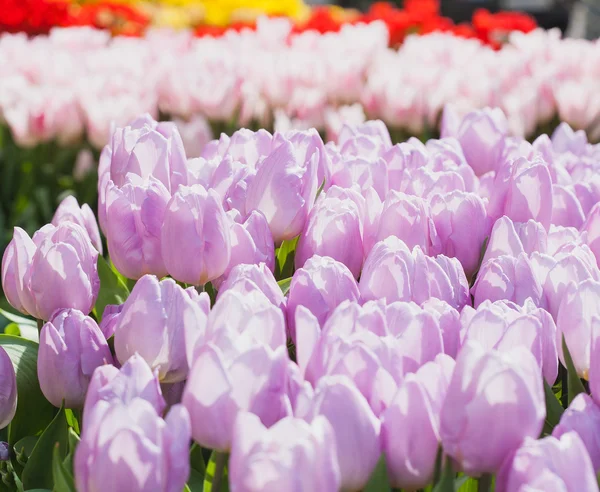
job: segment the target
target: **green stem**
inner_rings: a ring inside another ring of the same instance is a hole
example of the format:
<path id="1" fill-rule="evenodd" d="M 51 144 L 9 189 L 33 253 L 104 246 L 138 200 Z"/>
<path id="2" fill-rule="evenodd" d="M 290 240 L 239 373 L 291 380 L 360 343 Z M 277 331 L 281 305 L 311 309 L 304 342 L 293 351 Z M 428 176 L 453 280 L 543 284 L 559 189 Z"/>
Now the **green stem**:
<path id="1" fill-rule="evenodd" d="M 215 452 L 215 472 L 212 485 L 212 492 L 220 492 L 221 482 L 222 482 L 224 469 L 227 461 L 227 452 Z"/>
<path id="2" fill-rule="evenodd" d="M 488 492 L 491 490 L 492 480 L 492 475 L 486 473 L 481 476 L 478 480 L 478 492 Z"/>

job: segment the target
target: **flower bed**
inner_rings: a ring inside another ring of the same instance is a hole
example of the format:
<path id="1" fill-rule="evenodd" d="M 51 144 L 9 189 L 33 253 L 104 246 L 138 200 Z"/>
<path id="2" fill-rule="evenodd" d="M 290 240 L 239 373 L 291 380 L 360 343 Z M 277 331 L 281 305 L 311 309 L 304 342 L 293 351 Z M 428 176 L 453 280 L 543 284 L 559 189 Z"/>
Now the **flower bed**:
<path id="1" fill-rule="evenodd" d="M 165 491 L 294 491 L 458 489 L 512 491 L 526 488 L 597 491 L 600 372 L 599 297 L 600 146 L 566 124 L 530 143 L 509 133 L 510 123 L 500 109 L 486 109 L 443 120 L 440 139 L 412 139 L 395 145 L 381 120 L 341 126 L 335 142 L 324 143 L 316 130 L 277 132 L 240 130 L 204 145 L 201 157 L 188 158 L 177 126 L 142 115 L 126 127 L 116 128 L 100 156 L 98 216 L 71 196 L 62 200 L 51 221 L 31 236 L 18 226 L 2 260 L 2 286 L 12 308 L 2 313 L 12 321 L 0 338 L 0 438 L 0 470 L 5 484 L 14 489 Z"/>

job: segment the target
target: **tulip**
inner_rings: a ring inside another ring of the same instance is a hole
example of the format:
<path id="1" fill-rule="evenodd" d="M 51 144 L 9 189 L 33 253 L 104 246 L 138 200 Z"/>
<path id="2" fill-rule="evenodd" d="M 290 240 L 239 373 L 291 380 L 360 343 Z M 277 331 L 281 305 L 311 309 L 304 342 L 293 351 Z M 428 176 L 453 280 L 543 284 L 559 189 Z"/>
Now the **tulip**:
<path id="1" fill-rule="evenodd" d="M 333 170 L 331 178 L 331 184 L 343 188 L 351 188 L 357 185 L 363 197 L 367 193 L 369 189 L 373 189 L 380 199 L 384 200 L 389 189 L 387 170 L 386 163 L 383 158 L 376 155 L 369 157 L 364 156 L 342 155 L 338 163 L 333 165 Z M 356 142 L 348 141 L 346 147 L 353 145 Z M 376 144 L 372 143 L 368 145 L 373 147 L 373 151 L 376 147 Z M 367 141 L 371 141 L 366 137 L 361 138 Z M 375 150 L 372 154 L 376 154 Z"/>
<path id="2" fill-rule="evenodd" d="M 435 298 L 431 298 L 423 303 L 421 305 L 425 311 L 432 315 L 436 320 L 442 333 L 444 353 L 455 359 L 461 342 L 460 337 L 461 324 L 459 312 L 446 302 Z"/>
<path id="3" fill-rule="evenodd" d="M 586 491 L 594 492 L 599 490 L 591 460 L 581 439 L 575 431 L 564 433 L 559 439 L 553 436 L 549 436 L 539 440 L 529 438 L 508 458 L 497 476 L 496 487 L 497 492 L 509 492 L 519 490 L 565 491 L 569 492 Z"/>
<path id="4" fill-rule="evenodd" d="M 138 281 L 124 304 L 115 328 L 114 341 L 115 353 L 121 365 L 137 352 L 154 369 L 158 370 L 160 380 L 164 383 L 178 382 L 186 379 L 189 369 L 186 352 L 186 345 L 192 345 L 199 339 L 203 338 L 206 328 L 206 315 L 198 304 L 190 297 L 188 293 L 171 279 L 159 280 L 154 276 L 146 275 Z"/>
<path id="5" fill-rule="evenodd" d="M 99 327 L 104 336 L 107 340 L 114 335 L 115 330 L 119 316 L 123 308 L 123 304 L 119 305 L 106 305 L 102 315 L 102 319 L 100 323 L 99 322 Z"/>
<path id="6" fill-rule="evenodd" d="M 126 183 L 119 188 L 109 181 L 106 191 L 106 224 L 105 229 L 110 257 L 118 271 L 127 277 L 136 280 L 149 272 L 163 278 L 167 273 L 161 252 L 161 229 L 166 208 L 171 197 L 166 187 L 151 175 L 147 182 L 143 182 L 139 177 L 130 174 Z"/>
<path id="7" fill-rule="evenodd" d="M 443 447 L 447 454 L 457 460 L 461 468 L 468 474 L 493 473 L 498 471 L 504 459 L 519 446 L 526 437 L 537 437 L 541 433 L 545 417 L 545 401 L 540 369 L 533 355 L 523 347 L 518 347 L 508 352 L 487 351 L 477 343 L 469 341 L 461 348 L 440 415 L 440 434 Z"/>
<path id="8" fill-rule="evenodd" d="M 97 367 L 107 364 L 112 364 L 113 360 L 109 347 L 104 336 L 93 319 L 74 309 L 60 310 L 44 325 L 41 331 L 37 370 L 40 387 L 44 395 L 54 406 L 59 407 L 63 404 L 68 408 L 77 408 L 83 406 L 87 390 L 94 371 Z"/>
<path id="9" fill-rule="evenodd" d="M 509 160 L 498 170 L 494 183 L 488 207 L 488 212 L 491 218 L 495 219 L 505 215 L 509 217 L 515 222 L 526 222 L 530 219 L 540 222 L 547 231 L 550 226 L 553 206 L 553 191 L 551 178 L 547 163 L 538 158 L 530 161 L 523 157 Z"/>
<path id="10" fill-rule="evenodd" d="M 173 406 L 164 421 L 149 402 L 141 398 L 134 398 L 128 405 L 103 402 L 98 402 L 89 414 L 85 422 L 80 442 L 75 453 L 74 461 L 75 483 L 78 491 L 85 492 L 100 490 L 109 490 L 117 492 L 141 492 L 150 490 L 160 492 L 177 492 L 183 489 L 190 473 L 189 456 L 190 420 L 186 410 L 180 405 Z"/>
<path id="11" fill-rule="evenodd" d="M 350 270 L 343 264 L 329 257 L 322 257 L 315 255 L 306 262 L 303 268 L 296 270 L 292 279 L 288 296 L 287 318 L 288 326 L 292 339 L 295 340 L 295 328 L 294 319 L 297 306 L 302 305 L 307 307 L 314 314 L 321 325 L 325 322 L 335 307 L 345 300 L 359 301 L 360 296 L 358 286 Z"/>
<path id="12" fill-rule="evenodd" d="M 268 430 L 258 417 L 249 413 L 241 413 L 235 424 L 235 439 L 229 462 L 229 474 L 231 489 L 240 492 L 277 492 L 287 490 L 298 492 L 327 491 L 337 491 L 340 487 L 340 472 L 337 458 L 334 432 L 328 420 L 322 416 L 316 417 L 310 424 L 301 419 L 290 417 L 284 418 Z"/>
<path id="13" fill-rule="evenodd" d="M 267 220 L 275 243 L 279 245 L 282 241 L 291 239 L 299 235 L 303 228 L 310 209 L 314 202 L 318 186 L 317 179 L 317 171 L 319 152 L 315 152 L 305 161 L 299 159 L 300 156 L 290 141 L 283 140 L 281 144 L 263 161 L 247 190 L 246 211 L 258 210 L 263 213 Z"/>
<path id="14" fill-rule="evenodd" d="M 592 318 L 590 353 L 589 385 L 591 395 L 597 403 L 600 403 L 600 319 L 596 317 Z"/>
<path id="15" fill-rule="evenodd" d="M 479 177 L 489 171 L 497 170 L 502 163 L 501 159 L 505 144 L 505 140 L 508 134 L 508 121 L 500 109 L 486 108 L 482 110 L 472 111 L 466 115 L 458 127 L 458 131 L 456 136 L 460 143 L 468 163 Z"/>
<path id="16" fill-rule="evenodd" d="M 85 398 L 84 413 L 84 420 L 87 420 L 86 416 L 90 413 L 98 401 L 103 401 L 112 405 L 120 403 L 128 405 L 136 398 L 144 399 L 150 403 L 158 415 L 162 415 L 166 405 L 157 376 L 153 372 L 141 356 L 135 354 L 119 369 L 111 365 L 103 365 L 96 368 L 89 383 L 87 394 Z"/>
<path id="17" fill-rule="evenodd" d="M 425 253 L 438 249 L 438 237 L 428 204 L 420 197 L 407 195 L 391 190 L 386 196 L 380 218 L 376 240 L 380 241 L 390 236 L 396 236 L 406 244 L 409 249 L 419 245 Z"/>
<path id="18" fill-rule="evenodd" d="M 474 193 L 467 193 L 456 191 L 443 195 L 436 195 L 430 200 L 431 214 L 440 243 L 440 252 L 446 256 L 458 258 L 466 273 L 469 278 L 478 268 L 483 244 L 490 231 L 490 222 L 485 209 L 485 202 Z"/>
<path id="19" fill-rule="evenodd" d="M 186 156 L 181 138 L 174 123 L 170 122 L 157 123 L 150 115 L 146 114 L 133 121 L 130 125 L 123 128 L 117 128 L 112 135 L 110 162 L 110 178 L 116 187 L 121 188 L 127 183 L 131 174 L 137 175 L 145 180 L 152 176 L 163 184 L 170 193 L 174 193 L 179 185 L 186 184 L 187 173 L 186 168 Z"/>
<path id="20" fill-rule="evenodd" d="M 566 410 L 562 415 L 559 423 L 553 430 L 552 435 L 558 439 L 565 434 L 569 432 L 574 431 L 578 434 L 586 448 L 591 459 L 594 471 L 600 470 L 600 407 L 585 393 L 578 394 Z"/>
<path id="21" fill-rule="evenodd" d="M 221 451 L 230 450 L 233 441 L 235 420 L 240 411 L 249 411 L 259 416 L 264 425 L 268 427 L 290 413 L 290 403 L 285 392 L 288 375 L 287 365 L 289 360 L 285 346 L 274 351 L 264 346 L 257 345 L 237 354 L 230 354 L 226 357 L 217 346 L 209 343 L 200 348 L 195 355 L 195 360 L 189 375 L 182 399 L 183 404 L 189 412 L 192 424 L 192 436 L 200 445 Z"/>
<path id="22" fill-rule="evenodd" d="M 485 300 L 495 301 L 500 300 L 506 300 L 514 302 L 519 305 L 523 304 L 527 298 L 531 298 L 536 305 L 542 304 L 542 287 L 534 272 L 532 264 L 526 254 L 522 253 L 516 257 L 504 255 L 488 260 L 481 268 L 472 289 L 474 304 L 476 308 Z"/>
<path id="23" fill-rule="evenodd" d="M 409 374 L 400 386 L 390 405 L 382 416 L 382 443 L 392 484 L 396 487 L 412 490 L 425 487 L 433 478 L 439 443 L 439 411 L 446 394 L 452 371 L 454 367 L 454 361 L 445 355 L 441 355 L 434 361 L 422 366 L 416 374 Z M 415 441 L 419 441 L 419 446 L 414 446 Z"/>
<path id="24" fill-rule="evenodd" d="M 248 294 L 256 290 L 264 294 L 274 306 L 280 307 L 283 311 L 285 308 L 286 300 L 272 272 L 264 262 L 259 264 L 240 264 L 233 268 L 227 279 L 221 286 L 217 296 L 217 300 L 227 292 L 231 291 L 235 291 L 243 295 Z"/>
<path id="25" fill-rule="evenodd" d="M 346 265 L 356 279 L 359 276 L 363 260 L 362 229 L 362 221 L 364 206 L 364 199 L 353 190 L 345 190 L 334 186 L 328 190 L 323 197 L 319 199 L 311 211 L 296 248 L 295 263 L 297 269 L 302 268 L 308 259 L 315 255 L 330 257 Z"/>
<path id="26" fill-rule="evenodd" d="M 360 393 L 351 380 L 343 376 L 329 376 L 320 380 L 317 386 L 311 407 L 304 419 L 310 422 L 319 415 L 325 416 L 329 421 L 333 429 L 336 445 L 341 478 L 341 489 L 346 490 L 362 490 L 369 479 L 381 453 L 379 438 L 380 422 L 375 416 L 364 396 Z"/>
<path id="27" fill-rule="evenodd" d="M 596 204 L 590 211 L 584 224 L 582 225 L 581 230 L 587 233 L 587 243 L 594 255 L 598 266 L 600 267 L 600 204 Z"/>
<path id="28" fill-rule="evenodd" d="M 516 257 L 522 253 L 530 254 L 534 252 L 546 253 L 548 249 L 548 236 L 545 229 L 537 222 L 530 220 L 524 223 L 514 223 L 508 216 L 503 216 L 496 221 L 493 226 L 482 262 L 482 266 L 489 260 L 503 255 L 507 255 Z"/>
<path id="29" fill-rule="evenodd" d="M 73 195 L 68 195 L 59 205 L 53 217 L 52 222 L 53 226 L 58 226 L 61 222 L 68 221 L 75 223 L 82 227 L 87 233 L 91 242 L 98 252 L 102 255 L 102 243 L 97 223 L 93 212 L 88 204 L 83 204 L 80 208 L 77 200 Z"/>
<path id="30" fill-rule="evenodd" d="M 591 361 L 590 356 L 594 319 L 600 315 L 600 307 L 596 301 L 597 297 L 600 293 L 600 282 L 587 280 L 579 284 L 570 286 L 565 293 L 559 309 L 556 323 L 557 329 L 557 340 L 558 354 L 562 364 L 566 367 L 565 355 L 563 351 L 563 336 L 579 377 L 588 379 Z"/>
<path id="31" fill-rule="evenodd" d="M 97 261 L 98 253 L 92 245 L 87 234 L 79 225 L 69 222 L 63 222 L 57 226 L 47 225 L 34 235 L 33 240 L 20 228 L 15 228 L 13 239 L 5 251 L 2 264 L 2 280 L 3 288 L 11 305 L 20 311 L 40 319 L 48 320 L 57 309 L 74 308 L 86 314 L 92 310 L 100 287 L 100 282 L 97 270 Z"/>
<path id="32" fill-rule="evenodd" d="M 161 234 L 161 248 L 166 269 L 172 277 L 181 282 L 196 285 L 202 285 L 222 275 L 227 268 L 231 257 L 231 246 L 229 229 L 230 225 L 216 193 L 211 190 L 207 191 L 200 184 L 189 187 L 180 187 L 170 200 L 165 211 Z"/>
<path id="33" fill-rule="evenodd" d="M 583 224 L 585 220 L 585 216 L 581 205 L 574 192 L 570 189 L 564 186 L 553 184 L 553 199 L 552 224 L 560 226 L 580 228 Z"/>
<path id="34" fill-rule="evenodd" d="M 5 428 L 12 420 L 15 415 L 17 406 L 17 384 L 16 377 L 13 365 L 8 353 L 4 349 L 0 347 L 0 381 L 2 381 L 0 389 L 0 429 Z"/>
<path id="35" fill-rule="evenodd" d="M 273 146 L 273 136 L 267 131 L 261 128 L 256 132 L 243 128 L 234 132 L 230 138 L 224 139 L 223 133 L 218 144 L 224 146 L 221 157 L 230 157 L 235 161 L 240 162 L 251 167 L 256 167 L 271 153 Z M 207 157 L 206 153 L 207 149 L 202 156 Z"/>
<path id="36" fill-rule="evenodd" d="M 176 119 L 174 121 L 180 134 L 186 155 L 191 158 L 200 156 L 204 147 L 213 137 L 211 128 L 206 118 L 202 115 L 195 115 L 188 121 Z"/>
<path id="37" fill-rule="evenodd" d="M 231 255 L 230 260 L 225 271 L 222 276 L 212 281 L 213 285 L 221 289 L 223 283 L 228 277 L 233 269 L 239 265 L 247 265 L 251 264 L 255 265 L 264 264 L 272 273 L 275 264 L 274 245 L 270 230 L 264 216 L 259 211 L 253 211 L 243 223 L 239 223 L 232 220 L 229 222 L 230 228 Z"/>

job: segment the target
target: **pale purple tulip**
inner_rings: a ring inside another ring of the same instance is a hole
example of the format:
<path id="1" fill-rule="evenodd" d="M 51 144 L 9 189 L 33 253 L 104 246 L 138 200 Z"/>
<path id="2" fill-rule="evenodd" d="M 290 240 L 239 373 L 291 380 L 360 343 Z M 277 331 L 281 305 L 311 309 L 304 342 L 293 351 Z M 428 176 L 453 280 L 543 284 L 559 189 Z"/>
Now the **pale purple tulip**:
<path id="1" fill-rule="evenodd" d="M 98 294 L 100 282 L 97 270 L 98 253 L 91 243 L 87 234 L 79 225 L 65 221 L 57 226 L 47 225 L 30 238 L 25 231 L 16 226 L 13 239 L 5 251 L 2 264 L 2 284 L 8 300 L 16 309 L 39 319 L 48 320 L 56 310 L 71 308 L 79 310 L 86 314 L 92 310 Z"/>
<path id="2" fill-rule="evenodd" d="M 506 461 L 499 473 L 496 482 L 496 491 L 501 492 L 536 490 L 548 492 L 573 492 L 584 491 L 595 492 L 599 490 L 592 463 L 584 444 L 576 432 L 572 431 L 564 434 L 558 439 L 552 435 L 539 440 L 532 438 L 526 439 L 523 445 L 516 450 Z"/>
<path id="3" fill-rule="evenodd" d="M 454 257 L 458 259 L 465 270 L 465 274 L 469 277 L 475 272 L 479 265 L 483 243 L 490 233 L 491 224 L 486 212 L 484 201 L 474 193 L 467 193 L 457 191 L 442 195 L 436 195 L 430 200 L 431 214 L 440 244 L 439 253 L 443 254 L 448 257 Z"/>
<path id="4" fill-rule="evenodd" d="M 331 178 L 331 184 L 343 188 L 351 188 L 357 185 L 363 195 L 370 189 L 374 190 L 382 201 L 385 199 L 389 189 L 386 163 L 383 158 L 375 156 L 371 158 L 350 156 L 342 156 L 338 164 L 333 166 L 333 170 Z M 366 136 L 361 138 L 370 141 Z M 347 142 L 347 146 L 353 143 Z M 374 149 L 374 153 L 378 152 Z"/>
<path id="5" fill-rule="evenodd" d="M 102 315 L 102 319 L 99 324 L 99 328 L 107 340 L 114 335 L 115 329 L 117 322 L 119 316 L 123 308 L 123 305 L 106 305 Z"/>
<path id="6" fill-rule="evenodd" d="M 533 355 L 523 347 L 518 347 L 509 352 L 487 351 L 476 342 L 467 342 L 458 355 L 455 368 L 441 412 L 440 423 L 441 442 L 446 453 L 458 461 L 459 466 L 468 474 L 493 473 L 499 470 L 504 459 L 520 445 L 526 437 L 538 437 L 542 429 L 546 412 L 541 372 Z"/>
<path id="7" fill-rule="evenodd" d="M 530 220 L 524 223 L 516 223 L 506 216 L 502 216 L 493 225 L 482 262 L 482 265 L 491 259 L 504 255 L 508 255 L 516 257 L 521 253 L 525 253 L 530 254 L 534 252 L 547 253 L 548 249 L 548 235 L 546 231 L 540 223 Z"/>
<path id="8" fill-rule="evenodd" d="M 485 349 L 496 349 L 503 352 L 510 350 L 517 346 L 522 346 L 528 349 L 535 357 L 549 385 L 553 385 L 558 373 L 558 366 L 556 326 L 552 318 L 548 312 L 535 306 L 529 298 L 523 308 L 509 301 L 500 301 L 492 302 L 487 300 L 480 304 L 476 310 L 467 305 L 462 311 L 460 317 L 463 342 L 470 340 L 478 341 Z"/>
<path id="9" fill-rule="evenodd" d="M 137 353 L 148 363 L 153 370 L 158 370 L 160 381 L 166 383 L 178 382 L 186 379 L 189 369 L 186 350 L 187 345 L 193 345 L 198 339 L 202 339 L 205 334 L 207 319 L 206 314 L 184 289 L 171 279 L 159 280 L 151 275 L 146 275 L 138 281 L 124 304 L 115 328 L 114 345 L 117 359 L 123 364 L 132 356 Z"/>
<path id="10" fill-rule="evenodd" d="M 290 240 L 301 233 L 316 196 L 318 186 L 317 179 L 317 170 L 319 158 L 319 151 L 311 153 L 307 160 L 303 160 L 302 153 L 296 150 L 291 142 L 284 139 L 276 149 L 266 157 L 260 166 L 256 175 L 247 189 L 246 211 L 258 210 L 263 213 L 267 220 L 275 243 L 279 244 L 284 240 Z M 318 135 L 312 138 L 319 138 Z"/>
<path id="11" fill-rule="evenodd" d="M 134 174 L 145 180 L 152 176 L 163 184 L 170 193 L 174 193 L 180 185 L 187 184 L 186 156 L 181 138 L 174 123 L 170 122 L 157 123 L 150 115 L 146 114 L 133 121 L 130 125 L 123 128 L 117 128 L 112 135 L 110 162 L 110 180 L 119 188 L 123 187 L 129 179 L 129 175 Z"/>
<path id="12" fill-rule="evenodd" d="M 266 428 L 257 416 L 247 413 L 241 413 L 235 423 L 235 437 L 229 462 L 230 490 L 240 492 L 277 492 L 288 490 L 296 492 L 335 491 L 340 489 L 340 471 L 337 461 L 335 434 L 328 420 L 322 416 L 317 417 L 310 424 L 301 419 L 290 417 L 285 418 L 270 428 Z"/>
<path id="13" fill-rule="evenodd" d="M 363 227 L 362 220 L 364 213 L 364 199 L 357 193 L 352 190 L 347 190 L 334 186 L 318 199 L 311 211 L 303 231 L 300 236 L 296 249 L 295 258 L 296 269 L 302 268 L 309 258 L 315 255 L 330 257 L 346 265 L 356 279 L 359 276 L 363 260 L 363 248 L 362 237 Z"/>
<path id="14" fill-rule="evenodd" d="M 440 249 L 436 228 L 431 216 L 430 208 L 426 201 L 417 196 L 412 196 L 390 190 L 385 199 L 379 220 L 379 224 L 376 241 L 381 241 L 390 236 L 396 236 L 406 244 L 409 249 L 419 245 L 426 254 Z"/>
<path id="15" fill-rule="evenodd" d="M 597 404 L 600 404 L 600 318 L 592 318 L 590 353 L 589 386 L 591 394 Z"/>
<path id="16" fill-rule="evenodd" d="M 194 285 L 202 285 L 222 275 L 228 267 L 231 258 L 230 223 L 215 192 L 198 185 L 188 187 L 180 187 L 170 200 L 165 210 L 161 233 L 161 250 L 167 272 L 178 281 Z"/>
<path id="17" fill-rule="evenodd" d="M 600 293 L 600 282 L 592 280 L 587 280 L 579 284 L 569 286 L 564 293 L 556 321 L 558 354 L 562 363 L 566 366 L 565 356 L 562 345 L 563 336 L 578 375 L 583 378 L 588 379 L 590 367 L 591 345 L 594 319 L 600 316 L 600 306 L 596 301 Z"/>
<path id="18" fill-rule="evenodd" d="M 273 136 L 267 131 L 261 128 L 256 132 L 243 128 L 234 132 L 230 138 L 223 134 L 218 142 L 222 150 L 219 154 L 223 157 L 230 157 L 234 160 L 252 167 L 258 167 L 267 156 L 271 153 L 273 146 Z M 208 155 L 209 149 L 207 148 L 203 153 L 204 158 Z"/>
<path id="19" fill-rule="evenodd" d="M 52 220 L 53 225 L 58 226 L 61 222 L 68 221 L 73 222 L 81 226 L 87 233 L 92 243 L 101 255 L 102 253 L 102 243 L 96 219 L 92 210 L 88 204 L 84 204 L 80 207 L 78 201 L 74 196 L 70 195 L 65 198 L 59 205 L 56 210 Z"/>
<path id="20" fill-rule="evenodd" d="M 551 223 L 553 204 L 553 187 L 547 163 L 538 158 L 531 161 L 523 157 L 515 159 L 509 159 L 498 171 L 494 183 L 488 207 L 488 212 L 491 218 L 495 219 L 505 215 L 509 217 L 515 222 L 526 222 L 530 219 L 538 220 L 547 231 Z"/>
<path id="21" fill-rule="evenodd" d="M 235 291 L 243 295 L 249 294 L 256 290 L 262 292 L 269 300 L 273 305 L 285 310 L 286 300 L 272 272 L 264 262 L 259 264 L 241 264 L 234 267 L 231 271 L 226 281 L 221 285 L 217 296 L 217 300 L 229 291 Z"/>
<path id="22" fill-rule="evenodd" d="M 113 359 L 107 342 L 96 322 L 91 318 L 74 309 L 60 310 L 44 325 L 41 331 L 37 365 L 37 371 L 41 389 L 46 399 L 56 407 L 60 407 L 64 401 L 65 408 L 75 408 L 82 407 L 89 384 L 95 369 L 100 366 L 113 363 Z"/>
<path id="23" fill-rule="evenodd" d="M 8 354 L 5 349 L 0 347 L 0 381 L 3 381 L 0 385 L 0 429 L 5 428 L 12 420 L 15 415 L 17 406 L 17 384 L 15 372 L 13 364 Z"/>
<path id="24" fill-rule="evenodd" d="M 350 270 L 343 264 L 329 257 L 323 257 L 315 255 L 306 262 L 303 268 L 296 270 L 292 279 L 288 296 L 287 315 L 288 329 L 293 340 L 295 340 L 295 313 L 297 306 L 301 305 L 306 307 L 314 314 L 321 325 L 325 322 L 334 309 L 344 300 L 358 301 L 360 297 L 358 286 Z"/>
<path id="25" fill-rule="evenodd" d="M 240 223 L 233 220 L 229 221 L 230 232 L 231 254 L 229 262 L 223 275 L 212 282 L 215 287 L 222 289 L 221 284 L 225 281 L 236 266 L 253 264 L 256 265 L 264 264 L 272 273 L 275 263 L 275 252 L 273 240 L 268 224 L 264 216 L 256 210 L 251 212 L 244 222 Z"/>
<path id="26" fill-rule="evenodd" d="M 424 310 L 433 316 L 436 320 L 442 333 L 444 353 L 455 359 L 461 344 L 460 335 L 461 325 L 459 312 L 445 301 L 436 298 L 432 298 L 420 304 Z"/>
<path id="27" fill-rule="evenodd" d="M 326 417 L 333 428 L 341 477 L 341 489 L 352 491 L 362 490 L 369 478 L 381 454 L 381 450 L 379 434 L 380 430 L 380 423 L 374 414 L 367 401 L 350 379 L 344 376 L 327 376 L 318 382 L 310 408 L 304 418 L 309 422 L 321 415 Z"/>
<path id="28" fill-rule="evenodd" d="M 474 170 L 479 177 L 489 171 L 497 170 L 502 163 L 501 159 L 505 144 L 505 140 L 508 134 L 508 121 L 500 109 L 485 108 L 485 109 L 471 112 L 466 115 L 458 127 L 456 136 L 460 143 L 468 163 Z"/>
<path id="29" fill-rule="evenodd" d="M 531 298 L 536 305 L 543 305 L 542 298 L 543 291 L 539 281 L 534 272 L 531 262 L 525 253 L 521 253 L 517 257 L 505 255 L 490 259 L 482 265 L 472 289 L 474 304 L 476 308 L 485 300 L 495 301 L 500 300 L 507 300 L 522 306 L 527 298 Z"/>
<path id="30" fill-rule="evenodd" d="M 280 347 L 274 351 L 267 347 L 258 345 L 236 355 L 225 356 L 220 349 L 209 343 L 196 352 L 195 360 L 189 375 L 182 400 L 190 415 L 192 424 L 192 436 L 200 445 L 227 452 L 236 441 L 233 427 L 237 416 L 242 411 L 249 411 L 259 416 L 264 425 L 269 427 L 282 418 L 291 413 L 291 405 L 285 391 L 288 377 L 288 355 L 285 347 Z"/>
<path id="31" fill-rule="evenodd" d="M 433 478 L 439 443 L 440 409 L 446 394 L 454 366 L 454 361 L 449 357 L 442 354 L 434 362 L 430 362 L 421 367 L 417 373 L 408 375 L 401 384 L 394 398 L 382 417 L 382 444 L 392 485 L 400 488 L 415 489 L 425 487 Z M 415 441 L 419 441 L 419 446 L 414 446 Z"/>
<path id="32" fill-rule="evenodd" d="M 146 274 L 154 274 L 160 277 L 166 276 L 167 272 L 161 253 L 161 230 L 166 209 L 171 196 L 163 183 L 151 176 L 145 182 L 137 176 L 129 174 L 126 183 L 119 188 L 110 181 L 107 186 L 106 193 L 106 221 L 105 230 L 110 258 L 118 271 L 128 278 L 137 279 Z"/>
<path id="33" fill-rule="evenodd" d="M 177 405 L 171 408 L 164 421 L 149 402 L 141 398 L 135 398 L 126 405 L 120 403 L 103 401 L 98 402 L 88 414 L 74 458 L 74 468 L 77 491 L 90 492 L 102 489 L 108 489 L 118 492 L 140 492 L 150 490 L 160 492 L 178 492 L 183 489 L 190 473 L 189 454 L 190 426 L 190 418 L 184 407 Z"/>
<path id="34" fill-rule="evenodd" d="M 561 185 L 553 184 L 553 197 L 552 224 L 560 226 L 580 228 L 583 224 L 585 220 L 584 212 L 573 190 Z"/>
<path id="35" fill-rule="evenodd" d="M 598 266 L 600 267 L 600 203 L 598 203 L 590 211 L 584 224 L 582 225 L 581 230 L 587 233 L 587 243 L 594 255 Z"/>
<path id="36" fill-rule="evenodd" d="M 97 402 L 102 401 L 112 404 L 122 404 L 127 405 L 137 398 L 147 400 L 155 410 L 158 415 L 162 415 L 166 405 L 161 391 L 161 387 L 157 376 L 150 368 L 144 359 L 136 353 L 125 362 L 120 369 L 110 365 L 103 365 L 96 368 L 89 383 L 84 406 L 84 420 L 87 420 L 86 416 L 91 412 Z"/>
<path id="37" fill-rule="evenodd" d="M 553 436 L 560 439 L 563 435 L 571 431 L 576 431 L 585 446 L 591 459 L 594 471 L 600 470 L 600 408 L 587 394 L 583 393 L 576 396 L 564 413 L 562 415 L 559 423 L 554 429 L 552 433 Z"/>

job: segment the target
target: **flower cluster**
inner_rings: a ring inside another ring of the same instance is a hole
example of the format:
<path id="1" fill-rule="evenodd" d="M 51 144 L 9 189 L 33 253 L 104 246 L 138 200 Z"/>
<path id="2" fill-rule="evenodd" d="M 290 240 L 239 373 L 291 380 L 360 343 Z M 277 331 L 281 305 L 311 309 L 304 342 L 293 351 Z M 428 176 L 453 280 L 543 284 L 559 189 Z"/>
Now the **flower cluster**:
<path id="1" fill-rule="evenodd" d="M 252 126 L 280 130 L 316 128 L 327 131 L 329 139 L 335 139 L 344 122 L 359 123 L 370 117 L 385 120 L 397 142 L 402 134 L 421 135 L 436 130 L 445 104 L 453 107 L 445 123 L 449 125 L 474 108 L 499 107 L 506 113 L 510 133 L 527 137 L 557 116 L 575 128 L 592 130 L 600 114 L 600 93 L 598 87 L 600 44 L 581 40 L 561 40 L 557 32 L 537 30 L 528 34 L 514 34 L 499 52 L 473 39 L 466 39 L 443 33 L 408 37 L 398 51 L 387 47 L 389 33 L 381 21 L 348 26 L 322 35 L 312 30 L 289 39 L 293 25 L 285 19 L 261 19 L 254 30 L 245 29 L 219 38 L 194 38 L 190 32 L 155 31 L 142 38 L 110 37 L 107 33 L 86 28 L 54 30 L 50 35 L 29 39 L 23 35 L 6 35 L 0 38 L 0 118 L 7 124 L 20 147 L 56 140 L 66 146 L 85 138 L 99 149 L 109 142 L 111 124 L 124 125 L 140 113 L 161 114 L 190 123 L 181 135 L 190 142 L 211 139 L 206 120 L 217 130 Z"/>
<path id="2" fill-rule="evenodd" d="M 232 491 L 310 491 L 420 489 L 454 490 L 467 476 L 485 491 L 494 477 L 497 491 L 532 490 L 598 491 L 600 412 L 600 148 L 565 123 L 531 143 L 508 134 L 509 122 L 501 110 L 487 108 L 444 120 L 441 138 L 422 142 L 414 138 L 394 146 L 383 121 L 342 126 L 335 142 L 324 143 L 316 130 L 276 132 L 243 130 L 207 143 L 200 157 L 188 158 L 177 126 L 144 115 L 114 131 L 100 158 L 98 224 L 88 208 L 67 197 L 50 223 L 31 236 L 17 227 L 2 260 L 2 286 L 12 307 L 40 320 L 39 343 L 28 341 L 37 351 L 37 380 L 29 364 L 19 364 L 14 335 L 0 336 L 0 426 L 9 425 L 9 453 L 25 454 L 13 438 L 24 438 L 21 401 L 25 385 L 38 382 L 47 404 L 68 408 L 34 429 L 47 427 L 21 471 L 9 468 L 25 485 L 52 488 L 58 479 L 74 481 L 78 490 L 176 491 L 199 488 L 198 480 L 217 491 L 226 480 Z M 40 451 L 70 441 L 67 455 L 41 460 Z M 22 324 L 21 337 L 32 331 L 28 319 L 10 315 Z M 104 257 L 100 230 L 107 239 L 109 263 Z M 44 466 L 55 470 L 43 480 Z"/>

